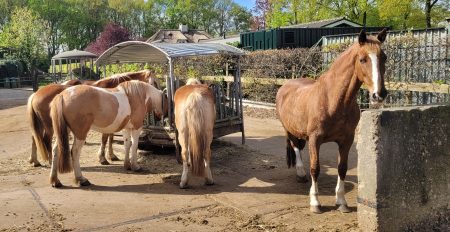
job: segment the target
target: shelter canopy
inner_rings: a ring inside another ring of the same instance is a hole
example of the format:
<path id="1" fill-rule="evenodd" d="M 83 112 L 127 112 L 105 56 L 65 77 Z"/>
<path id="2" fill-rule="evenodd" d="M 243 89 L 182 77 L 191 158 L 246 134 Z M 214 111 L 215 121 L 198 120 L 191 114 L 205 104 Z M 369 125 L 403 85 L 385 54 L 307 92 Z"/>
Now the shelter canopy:
<path id="1" fill-rule="evenodd" d="M 75 49 L 74 50 L 63 52 L 56 55 L 51 58 L 55 60 L 60 59 L 84 59 L 93 58 L 97 58 L 97 55 L 94 54 L 86 51 L 82 51 Z"/>
<path id="2" fill-rule="evenodd" d="M 150 43 L 139 41 L 127 41 L 118 44 L 110 48 L 99 57 L 96 62 L 97 65 L 102 65 L 118 63 L 163 63 L 168 61 L 173 58 L 181 57 L 205 55 L 227 54 L 240 56 L 245 54 L 244 51 L 229 45 L 212 43 L 204 44 L 195 44 L 179 43 L 175 44 L 163 43 Z"/>

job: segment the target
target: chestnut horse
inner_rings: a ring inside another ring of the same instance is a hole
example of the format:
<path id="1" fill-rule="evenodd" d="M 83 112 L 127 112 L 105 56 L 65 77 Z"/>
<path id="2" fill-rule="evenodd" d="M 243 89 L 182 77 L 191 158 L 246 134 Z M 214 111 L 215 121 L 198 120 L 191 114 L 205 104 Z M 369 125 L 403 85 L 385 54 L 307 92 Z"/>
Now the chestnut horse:
<path id="1" fill-rule="evenodd" d="M 207 85 L 199 84 L 200 81 L 190 80 L 188 85 L 178 88 L 174 96 L 175 118 L 175 122 L 178 133 L 178 138 L 181 148 L 181 154 L 183 165 L 182 178 L 181 176 L 180 188 L 187 188 L 189 165 L 194 175 L 205 177 L 205 184 L 210 185 L 214 184 L 210 168 L 211 150 L 210 146 L 213 138 L 213 130 L 216 116 L 215 107 L 215 98 L 213 92 Z"/>
<path id="2" fill-rule="evenodd" d="M 75 180 L 80 186 L 87 186 L 91 183 L 82 175 L 79 162 L 80 152 L 90 129 L 106 134 L 110 134 L 119 131 L 123 129 L 125 152 L 124 168 L 136 171 L 141 169 L 137 162 L 137 149 L 139 137 L 145 117 L 148 112 L 153 111 L 157 118 L 163 117 L 167 111 L 167 101 L 163 101 L 165 94 L 153 86 L 143 82 L 137 81 L 129 81 L 121 83 L 118 87 L 106 89 L 84 85 L 74 86 L 66 89 L 54 98 L 50 105 L 52 123 L 57 142 L 53 146 L 53 155 L 50 182 L 55 187 L 63 186 L 57 177 L 57 170 L 61 173 L 66 173 L 74 170 Z M 69 127 L 74 136 L 74 141 L 70 152 L 68 135 Z M 129 156 L 131 146 L 131 163 Z"/>
<path id="3" fill-rule="evenodd" d="M 55 96 L 67 88 L 73 85 L 88 84 L 89 82 L 77 80 L 70 80 L 60 84 L 52 84 L 41 88 L 29 97 L 27 107 L 27 114 L 29 119 L 31 132 L 32 132 L 32 149 L 29 162 L 35 166 L 41 166 L 37 158 L 37 149 L 41 155 L 42 159 L 46 161 L 51 160 L 51 143 L 53 135 L 52 123 L 51 122 L 49 105 Z M 134 79 L 149 83 L 155 86 L 160 86 L 159 82 L 154 76 L 152 72 L 148 70 L 143 70 L 143 71 L 132 73 L 117 74 L 105 79 L 90 83 L 96 86 L 116 86 L 120 83 L 125 81 Z M 102 136 L 102 144 L 99 153 L 99 161 L 103 164 L 108 164 L 108 163 L 105 157 L 105 146 L 108 139 L 108 135 Z M 112 135 L 111 137 L 109 147 L 109 158 L 112 160 L 119 160 L 112 152 Z"/>
<path id="4" fill-rule="evenodd" d="M 316 81 L 304 78 L 287 81 L 279 90 L 276 97 L 276 108 L 278 116 L 287 134 L 287 159 L 288 167 L 296 165 L 298 178 L 303 181 L 307 181 L 306 174 L 300 153 L 304 147 L 307 139 L 310 158 L 310 173 L 312 181 L 310 192 L 310 210 L 315 213 L 321 213 L 321 206 L 318 196 L 318 178 L 320 170 L 319 159 L 319 148 L 322 143 L 335 142 L 339 145 L 338 176 L 336 191 L 336 204 L 341 212 L 349 212 L 345 198 L 344 182 L 346 175 L 348 154 L 354 139 L 355 130 L 360 117 L 360 111 L 356 99 L 358 91 L 363 83 L 370 90 L 371 102 L 382 102 L 387 94 L 384 84 L 384 77 L 386 56 L 381 47 L 386 37 L 386 30 L 384 29 L 375 37 L 366 35 L 364 31 L 360 33 L 358 41 L 341 54 L 326 72 Z"/>

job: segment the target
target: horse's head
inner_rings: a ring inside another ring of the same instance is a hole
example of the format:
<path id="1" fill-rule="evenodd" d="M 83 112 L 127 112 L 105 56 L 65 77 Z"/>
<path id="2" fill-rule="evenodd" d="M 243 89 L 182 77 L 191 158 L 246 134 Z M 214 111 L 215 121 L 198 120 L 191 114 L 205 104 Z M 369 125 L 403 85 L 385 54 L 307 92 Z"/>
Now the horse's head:
<path id="1" fill-rule="evenodd" d="M 384 79 L 386 58 L 387 58 L 380 45 L 385 41 L 386 37 L 386 29 L 383 29 L 376 37 L 372 36 L 367 36 L 365 32 L 361 30 L 358 40 L 359 43 L 355 67 L 357 78 L 367 86 L 370 92 L 370 99 L 371 103 L 379 103 L 383 101 L 387 95 L 387 91 L 384 85 Z"/>
<path id="2" fill-rule="evenodd" d="M 153 110 L 153 112 L 155 117 L 159 120 L 168 115 L 168 98 L 166 92 L 161 90 L 156 89 L 156 87 L 152 86 L 151 85 L 152 91 L 153 93 L 151 94 L 152 98 L 152 101 L 153 109 L 151 109 L 147 107 L 149 113 Z"/>

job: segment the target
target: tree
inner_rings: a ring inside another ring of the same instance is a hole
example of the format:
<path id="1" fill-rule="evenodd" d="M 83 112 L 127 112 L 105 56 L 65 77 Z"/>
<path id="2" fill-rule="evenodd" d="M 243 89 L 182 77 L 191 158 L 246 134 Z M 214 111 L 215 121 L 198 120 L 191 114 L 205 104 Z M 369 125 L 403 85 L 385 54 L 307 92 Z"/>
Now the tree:
<path id="1" fill-rule="evenodd" d="M 10 21 L 5 26 L 0 35 L 0 46 L 12 48 L 14 49 L 14 57 L 19 60 L 20 60 L 26 64 L 29 71 L 31 71 L 45 56 L 45 47 L 44 49 L 46 35 L 45 34 L 46 31 L 44 27 L 45 22 L 37 15 L 25 6 L 24 8 L 16 8 L 12 13 Z"/>
<path id="2" fill-rule="evenodd" d="M 92 52 L 93 53 L 97 55 L 100 55 L 105 51 L 118 43 L 130 40 L 130 35 L 128 30 L 116 24 L 110 23 L 105 26 L 105 27 L 103 31 L 98 38 L 87 46 L 86 51 Z"/>
<path id="3" fill-rule="evenodd" d="M 226 32 L 229 30 L 230 24 L 229 26 L 230 16 L 230 12 L 232 8 L 232 0 L 218 0 L 217 4 L 217 8 L 219 17 L 218 20 L 219 36 L 225 37 Z"/>
<path id="4" fill-rule="evenodd" d="M 270 10 L 271 5 L 269 1 L 270 0 L 255 0 L 255 4 L 254 11 L 256 15 L 255 16 L 252 23 L 257 24 L 258 28 L 256 29 L 265 29 L 266 27 L 266 16 L 267 14 Z"/>
<path id="5" fill-rule="evenodd" d="M 249 29 L 250 25 L 250 21 L 252 16 L 251 12 L 247 10 L 247 9 L 233 2 L 230 14 L 232 21 L 234 25 L 234 28 L 236 32 L 241 32 L 246 31 Z"/>
<path id="6" fill-rule="evenodd" d="M 425 8 L 426 20 L 426 26 L 427 28 L 431 28 L 431 11 L 433 7 L 438 1 L 439 0 L 426 0 Z"/>

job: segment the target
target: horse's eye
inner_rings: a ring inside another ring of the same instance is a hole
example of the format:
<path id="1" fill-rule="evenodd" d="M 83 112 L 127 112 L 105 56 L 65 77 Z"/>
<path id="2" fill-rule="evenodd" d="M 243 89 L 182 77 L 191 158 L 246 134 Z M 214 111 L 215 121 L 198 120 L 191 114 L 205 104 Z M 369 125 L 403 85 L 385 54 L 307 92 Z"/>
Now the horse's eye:
<path id="1" fill-rule="evenodd" d="M 366 59 L 365 58 L 361 58 L 360 61 L 360 63 L 365 63 L 366 61 Z"/>

